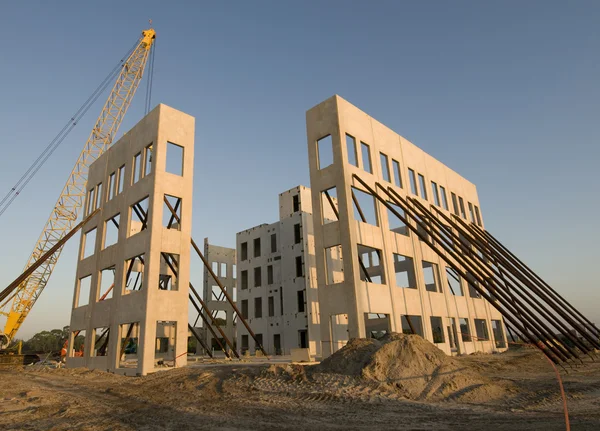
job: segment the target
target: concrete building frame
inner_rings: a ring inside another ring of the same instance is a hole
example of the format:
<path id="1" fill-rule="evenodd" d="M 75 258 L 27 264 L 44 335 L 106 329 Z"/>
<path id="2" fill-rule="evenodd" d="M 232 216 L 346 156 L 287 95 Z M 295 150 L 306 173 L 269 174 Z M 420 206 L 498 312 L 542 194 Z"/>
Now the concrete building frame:
<path id="1" fill-rule="evenodd" d="M 157 360 L 171 361 L 175 367 L 187 364 L 188 305 L 194 149 L 194 117 L 161 104 L 155 108 L 91 165 L 89 169 L 85 215 L 98 208 L 99 212 L 83 227 L 76 275 L 67 366 L 104 370 L 127 375 L 143 375 L 155 371 Z M 72 347 L 76 336 L 82 332 L 86 334 L 83 355 L 79 357 Z M 178 210 L 181 223 L 174 223 L 169 210 L 165 205 L 165 198 Z M 114 279 L 111 286 L 105 279 Z"/>
<path id="2" fill-rule="evenodd" d="M 254 332 L 263 339 L 262 344 L 270 355 L 289 355 L 293 349 L 307 349 L 313 358 L 321 355 L 320 337 L 319 306 L 317 287 L 311 195 L 309 187 L 298 186 L 279 194 L 279 221 L 271 224 L 263 224 L 238 233 L 236 237 L 237 250 L 238 290 L 237 305 L 246 316 Z M 237 341 L 238 348 L 243 352 L 248 351 L 253 354 L 257 347 L 250 345 L 251 341 L 245 328 L 238 326 Z"/>
<path id="3" fill-rule="evenodd" d="M 378 336 L 385 332 L 418 332 L 448 354 L 501 350 L 507 347 L 502 315 L 459 278 L 453 290 L 451 272 L 440 257 L 406 227 L 398 224 L 398 220 L 353 178 L 354 173 L 375 189 L 376 181 L 391 186 L 399 195 L 419 198 L 425 206 L 434 205 L 448 214 L 453 213 L 481 227 L 483 223 L 476 187 L 446 166 L 340 97 L 336 95 L 309 110 L 306 115 L 307 137 L 314 226 L 322 353 L 324 359 L 343 346 L 347 338 Z M 330 259 L 332 252 L 342 261 L 342 267 L 331 268 Z M 332 219 L 325 212 L 328 206 L 337 208 L 338 217 Z M 347 317 L 347 327 L 338 328 L 340 317 Z"/>
<path id="4" fill-rule="evenodd" d="M 237 317 L 234 312 L 233 306 L 226 300 L 225 296 L 212 276 L 206 267 L 204 267 L 203 286 L 203 295 L 205 303 L 215 319 L 219 319 L 219 323 L 221 328 L 230 340 L 236 340 L 236 325 Z M 215 274 L 224 286 L 227 292 L 235 302 L 237 294 L 236 279 L 237 275 L 236 264 L 236 249 L 210 244 L 208 238 L 204 238 L 204 255 Z M 205 337 L 207 346 L 216 350 L 219 348 L 210 332 L 206 330 L 203 332 Z M 225 345 L 225 341 L 221 340 L 222 344 Z"/>

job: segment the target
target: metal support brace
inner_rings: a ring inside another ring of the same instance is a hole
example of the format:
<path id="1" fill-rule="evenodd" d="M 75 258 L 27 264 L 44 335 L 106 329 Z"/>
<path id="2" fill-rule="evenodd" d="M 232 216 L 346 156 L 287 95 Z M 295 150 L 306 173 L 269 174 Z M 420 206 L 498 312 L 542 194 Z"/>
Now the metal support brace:
<path id="1" fill-rule="evenodd" d="M 445 262 L 452 267 L 465 279 L 469 279 L 464 271 L 444 253 L 439 250 L 427 237 L 428 235 L 419 232 L 418 228 L 412 225 L 405 217 L 400 214 L 384 199 L 374 190 L 355 174 L 352 177 L 355 178 L 393 214 L 397 217 L 410 229 L 426 244 L 431 248 L 436 251 Z M 478 286 L 474 286 L 479 293 L 504 315 L 506 314 L 505 318 L 513 323 L 517 328 L 522 329 L 521 324 L 498 305 L 494 303 L 491 297 L 482 289 Z M 567 358 L 559 352 L 551 345 L 547 344 L 548 349 L 554 353 L 550 356 L 554 363 L 559 364 L 561 360 L 567 360 Z M 410 214 L 412 210 L 404 199 L 400 198 L 404 201 L 402 205 L 399 200 L 395 198 L 380 185 L 379 185 L 396 204 L 401 206 L 406 211 Z M 452 250 L 446 250 L 447 246 L 442 245 L 447 252 L 457 261 L 459 261 L 458 257 Z M 424 222 L 412 217 L 418 225 L 425 230 Z M 485 283 L 484 279 L 480 277 L 479 281 L 484 285 Z M 535 343 L 534 339 L 529 340 Z"/>
<path id="2" fill-rule="evenodd" d="M 191 241 L 192 246 L 203 262 L 204 265 L 219 287 L 236 314 L 237 314 L 247 330 L 261 350 L 265 357 L 269 358 L 261 343 L 257 340 L 256 336 L 243 316 L 219 279 L 213 271 L 208 262 L 198 247 L 193 239 Z M 165 197 L 165 203 L 178 223 L 180 223 L 179 217 L 174 209 Z M 235 355 L 239 358 L 238 352 L 234 350 Z M 200 299 L 199 295 L 196 294 L 198 299 Z"/>

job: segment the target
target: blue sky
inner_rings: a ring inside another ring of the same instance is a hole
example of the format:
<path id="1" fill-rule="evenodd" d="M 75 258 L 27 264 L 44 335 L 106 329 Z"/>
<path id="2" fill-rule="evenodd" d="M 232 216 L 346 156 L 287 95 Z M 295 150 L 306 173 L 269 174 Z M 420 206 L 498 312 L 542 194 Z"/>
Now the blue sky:
<path id="1" fill-rule="evenodd" d="M 233 247 L 236 232 L 278 218 L 277 194 L 299 184 L 309 185 L 304 111 L 337 93 L 477 184 L 486 227 L 589 317 L 600 323 L 600 288 L 596 271 L 600 242 L 598 189 L 600 81 L 600 3 L 591 1 L 465 2 L 338 1 L 316 2 L 156 2 L 87 2 L 4 2 L 0 16 L 0 120 L 3 152 L 0 161 L 0 195 L 4 195 L 136 39 L 151 19 L 158 34 L 152 105 L 163 102 L 196 117 L 196 153 L 193 234 L 199 243 L 207 236 L 215 243 Z M 4 259 L 0 262 L 0 286 L 6 286 L 22 269 L 102 106 L 96 105 L 0 220 Z M 51 280 L 19 333 L 20 337 L 68 324 L 72 299 L 77 242 L 68 244 Z M 145 88 L 143 83 L 120 131 L 125 132 L 143 116 Z"/>

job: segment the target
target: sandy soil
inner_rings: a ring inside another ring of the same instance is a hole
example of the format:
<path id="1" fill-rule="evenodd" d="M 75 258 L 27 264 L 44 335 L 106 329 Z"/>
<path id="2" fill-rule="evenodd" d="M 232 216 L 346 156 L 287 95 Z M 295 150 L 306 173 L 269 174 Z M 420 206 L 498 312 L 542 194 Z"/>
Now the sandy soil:
<path id="1" fill-rule="evenodd" d="M 273 365 L 242 362 L 201 364 L 154 374 L 140 378 L 128 378 L 101 372 L 76 369 L 21 368 L 0 370 L 0 430 L 176 430 L 292 429 L 309 430 L 333 429 L 472 430 L 565 430 L 561 399 L 553 369 L 538 352 L 522 349 L 497 355 L 474 355 L 454 359 L 466 368 L 478 370 L 482 379 L 499 383 L 505 390 L 501 399 L 496 396 L 471 402 L 468 397 L 452 397 L 434 401 L 426 397 L 419 401 L 412 400 L 388 382 L 376 382 L 362 377 L 323 371 L 323 367 L 282 364 Z M 563 375 L 573 430 L 600 430 L 600 362 L 589 362 Z"/>

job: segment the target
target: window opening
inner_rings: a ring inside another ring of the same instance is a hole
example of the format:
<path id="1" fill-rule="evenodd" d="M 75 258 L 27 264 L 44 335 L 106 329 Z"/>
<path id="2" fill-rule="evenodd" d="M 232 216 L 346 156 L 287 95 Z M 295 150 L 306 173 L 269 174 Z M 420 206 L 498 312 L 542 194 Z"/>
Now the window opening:
<path id="1" fill-rule="evenodd" d="M 125 282 L 123 292 L 125 294 L 129 293 L 136 290 L 141 290 L 143 286 L 144 276 L 144 268 L 145 264 L 144 253 L 126 260 L 125 265 Z"/>
<path id="2" fill-rule="evenodd" d="M 242 354 L 243 354 L 249 350 L 249 336 L 247 335 L 242 335 L 241 340 L 241 350 Z"/>
<path id="3" fill-rule="evenodd" d="M 451 247 L 454 243 L 453 236 L 453 232 L 450 226 L 444 225 L 442 225 L 440 230 L 439 228 L 439 233 L 442 240 L 440 244 L 446 244 Z"/>
<path id="4" fill-rule="evenodd" d="M 271 234 L 270 238 L 271 242 L 271 253 L 276 253 L 277 251 L 277 238 L 276 234 Z"/>
<path id="5" fill-rule="evenodd" d="M 418 196 L 418 192 L 416 179 L 415 172 L 411 169 L 409 168 L 408 170 L 409 174 L 409 178 L 411 190 L 411 193 Z"/>
<path id="6" fill-rule="evenodd" d="M 279 289 L 279 294 L 280 314 L 282 315 L 284 314 L 283 303 L 283 290 L 281 286 Z"/>
<path id="7" fill-rule="evenodd" d="M 391 182 L 391 177 L 388 160 L 388 156 L 383 153 L 380 153 L 380 160 L 382 171 L 382 175 L 383 179 L 387 182 Z"/>
<path id="8" fill-rule="evenodd" d="M 299 224 L 295 224 L 294 227 L 294 243 L 297 244 L 301 243 L 301 225 Z"/>
<path id="9" fill-rule="evenodd" d="M 392 163 L 394 175 L 394 183 L 397 187 L 401 188 L 403 187 L 402 183 L 402 179 L 400 166 L 399 162 L 393 159 L 392 158 Z"/>
<path id="10" fill-rule="evenodd" d="M 255 258 L 261 256 L 261 239 L 259 238 L 255 238 L 253 242 L 253 255 Z"/>
<path id="11" fill-rule="evenodd" d="M 327 167 L 333 164 L 333 154 L 332 139 L 331 135 L 327 135 L 317 141 L 317 155 L 318 157 L 317 162 L 317 166 L 319 170 Z"/>
<path id="12" fill-rule="evenodd" d="M 434 203 L 436 206 L 440 206 L 440 199 L 439 195 L 438 186 L 435 182 L 432 181 L 431 183 L 432 187 L 432 191 L 434 202 Z"/>
<path id="13" fill-rule="evenodd" d="M 90 304 L 89 303 L 89 299 L 91 290 L 91 285 L 92 275 L 87 276 L 83 277 L 78 280 L 76 300 L 75 308 Z"/>
<path id="14" fill-rule="evenodd" d="M 246 270 L 242 270 L 241 273 L 241 289 L 243 290 L 248 289 L 248 271 Z"/>
<path id="15" fill-rule="evenodd" d="M 138 344 L 140 332 L 139 326 L 139 322 L 132 322 L 119 325 L 120 340 L 119 347 L 120 351 L 118 357 L 118 368 L 137 368 L 138 352 Z"/>
<path id="16" fill-rule="evenodd" d="M 347 134 L 346 135 L 346 142 L 348 157 L 348 162 L 352 165 L 358 167 L 358 159 L 356 142 L 355 138 Z"/>
<path id="17" fill-rule="evenodd" d="M 478 341 L 488 341 L 489 339 L 489 335 L 487 325 L 487 323 L 485 319 L 474 319 L 475 328 L 476 330 L 476 334 Z"/>
<path id="18" fill-rule="evenodd" d="M 321 192 L 321 197 L 322 219 L 323 224 L 326 224 L 338 221 L 339 215 L 339 209 L 338 202 L 336 186 Z"/>
<path id="19" fill-rule="evenodd" d="M 427 193 L 427 189 L 425 179 L 423 175 L 422 174 L 418 174 L 419 180 L 420 185 L 421 197 L 426 200 L 428 199 Z"/>
<path id="20" fill-rule="evenodd" d="M 365 332 L 368 338 L 380 339 L 390 332 L 391 328 L 389 314 L 377 313 L 364 313 Z"/>
<path id="21" fill-rule="evenodd" d="M 471 202 L 468 202 L 468 206 L 470 218 L 470 221 L 473 223 L 475 223 L 475 216 L 473 206 Z"/>
<path id="22" fill-rule="evenodd" d="M 248 256 L 248 246 L 247 242 L 243 242 L 242 244 L 241 242 L 241 260 L 243 261 L 247 260 Z"/>
<path id="23" fill-rule="evenodd" d="M 163 201 L 163 215 L 162 219 L 163 227 L 180 231 L 181 230 L 182 204 L 182 199 L 178 197 L 166 194 L 165 193 Z"/>
<path id="24" fill-rule="evenodd" d="M 130 213 L 130 228 L 128 238 L 146 229 L 147 227 L 148 219 L 147 221 L 148 215 L 149 199 L 148 196 L 130 206 L 129 215 Z"/>
<path id="25" fill-rule="evenodd" d="M 254 287 L 260 287 L 262 283 L 262 279 L 261 275 L 262 275 L 261 267 L 255 267 L 254 270 Z"/>
<path id="26" fill-rule="evenodd" d="M 248 300 L 242 300 L 241 303 L 241 310 L 242 318 L 243 316 L 246 320 L 249 316 L 248 315 Z"/>
<path id="27" fill-rule="evenodd" d="M 440 186 L 440 191 L 442 206 L 445 210 L 449 210 L 446 192 L 445 188 L 442 186 Z"/>
<path id="28" fill-rule="evenodd" d="M 372 173 L 372 167 L 370 149 L 369 145 L 363 142 L 361 142 L 361 146 L 362 160 L 363 168 L 366 172 L 371 173 Z"/>
<path id="29" fill-rule="evenodd" d="M 443 326 L 441 317 L 431 316 L 430 319 L 432 328 L 433 342 L 436 343 L 444 343 L 445 341 Z"/>
<path id="30" fill-rule="evenodd" d="M 82 260 L 94 254 L 95 252 L 96 239 L 97 229 L 93 228 L 85 233 L 84 235 L 82 251 Z"/>
<path id="31" fill-rule="evenodd" d="M 275 352 L 275 355 L 282 355 L 281 342 L 281 338 L 280 334 L 274 334 L 273 339 L 273 344 Z"/>
<path id="32" fill-rule="evenodd" d="M 394 265 L 396 287 L 405 288 L 417 289 L 417 285 L 416 281 L 415 272 L 414 262 L 412 258 L 404 255 L 393 253 Z"/>
<path id="33" fill-rule="evenodd" d="M 102 183 L 99 183 L 96 188 L 96 203 L 95 208 L 100 208 L 100 207 L 103 202 L 103 187 Z"/>
<path id="34" fill-rule="evenodd" d="M 108 200 L 110 201 L 115 196 L 117 191 L 116 190 L 117 185 L 116 182 L 116 173 L 114 172 L 110 174 L 108 181 Z"/>
<path id="35" fill-rule="evenodd" d="M 115 194 L 119 194 L 122 193 L 124 188 L 125 170 L 125 164 L 118 169 L 117 186 L 117 193 Z"/>
<path id="36" fill-rule="evenodd" d="M 299 313 L 302 313 L 306 311 L 306 305 L 305 290 L 298 290 L 297 293 L 297 309 Z"/>
<path id="37" fill-rule="evenodd" d="M 459 318 L 460 330 L 463 343 L 464 342 L 471 342 L 472 340 L 469 322 L 467 318 Z"/>
<path id="38" fill-rule="evenodd" d="M 462 197 L 459 197 L 460 210 L 461 216 L 462 218 L 467 219 L 465 211 L 464 201 Z"/>
<path id="39" fill-rule="evenodd" d="M 417 315 L 401 315 L 401 320 L 402 332 L 405 334 L 414 334 L 418 335 L 422 337 L 424 336 L 422 320 L 422 317 Z"/>
<path id="40" fill-rule="evenodd" d="M 95 197 L 95 187 L 94 187 L 89 190 L 88 191 L 86 211 L 86 215 L 88 215 L 95 210 L 95 202 L 96 204 Z"/>
<path id="41" fill-rule="evenodd" d="M 452 202 L 453 206 L 454 214 L 458 216 L 459 214 L 458 204 L 456 195 L 452 192 L 451 193 Z"/>
<path id="42" fill-rule="evenodd" d="M 357 249 L 359 257 L 359 263 L 361 268 L 360 275 L 360 279 L 366 282 L 380 284 L 385 284 L 385 275 L 383 263 L 381 259 L 382 254 L 381 250 L 360 244 L 357 244 Z"/>
<path id="43" fill-rule="evenodd" d="M 167 141 L 167 149 L 166 172 L 179 176 L 183 176 L 184 172 L 183 171 L 184 149 L 183 147 L 173 143 Z"/>
<path id="44" fill-rule="evenodd" d="M 302 256 L 298 256 L 295 258 L 296 276 L 297 277 L 303 277 L 304 275 L 303 261 Z"/>
<path id="45" fill-rule="evenodd" d="M 333 164 L 333 143 L 331 139 L 331 135 L 327 135 L 317 141 L 317 169 L 323 169 Z"/>
<path id="46" fill-rule="evenodd" d="M 149 176 L 152 172 L 152 159 L 153 145 L 151 144 L 145 148 L 144 153 L 144 176 Z"/>
<path id="47" fill-rule="evenodd" d="M 269 317 L 273 317 L 275 314 L 274 296 L 269 296 L 268 299 L 268 315 Z"/>
<path id="48" fill-rule="evenodd" d="M 376 198 L 371 194 L 351 186 L 351 190 L 355 220 L 370 224 L 375 226 L 379 226 L 376 208 Z"/>
<path id="49" fill-rule="evenodd" d="M 261 297 L 257 297 L 255 298 L 254 299 L 254 306 L 255 310 L 254 317 L 257 318 L 262 318 L 262 299 Z"/>
<path id="50" fill-rule="evenodd" d="M 134 184 L 138 182 L 142 177 L 142 155 L 141 153 L 137 153 L 134 157 L 133 162 L 133 180 L 132 184 Z"/>
<path id="51" fill-rule="evenodd" d="M 479 293 L 476 288 L 480 285 L 479 284 L 472 274 L 469 272 L 467 272 L 467 277 L 468 275 L 467 281 L 469 293 L 470 298 L 481 298 L 481 296 Z"/>
<path id="52" fill-rule="evenodd" d="M 108 356 L 109 327 L 95 327 L 92 332 L 92 341 L 93 343 L 91 351 L 91 356 L 95 357 L 99 357 Z"/>
<path id="53" fill-rule="evenodd" d="M 446 266 L 446 274 L 449 288 L 452 295 L 459 296 L 464 296 L 461 283 L 461 277 L 452 267 Z"/>
<path id="54" fill-rule="evenodd" d="M 100 301 L 112 298 L 115 284 L 115 267 L 114 265 L 107 268 L 101 270 L 99 274 L 99 288 L 98 292 L 97 301 Z"/>
<path id="55" fill-rule="evenodd" d="M 68 353 L 69 357 L 82 357 L 84 353 L 83 351 L 85 346 L 86 338 L 86 330 L 75 330 L 77 331 L 72 331 L 70 337 L 73 342 L 69 342 L 69 349 Z"/>
<path id="56" fill-rule="evenodd" d="M 178 291 L 178 275 L 179 255 L 177 254 L 161 252 L 159 281 L 158 282 L 158 289 L 166 291 Z"/>
<path id="57" fill-rule="evenodd" d="M 474 208 L 475 210 L 476 222 L 477 220 L 477 225 L 481 227 L 482 226 L 480 213 L 479 209 L 475 204 Z"/>
<path id="58" fill-rule="evenodd" d="M 386 207 L 388 219 L 389 230 L 398 234 L 406 236 L 410 236 L 410 232 L 408 228 L 404 222 L 398 217 L 387 207 Z M 390 206 L 398 213 L 407 220 L 406 212 L 399 206 L 392 202 L 388 202 L 389 206 Z"/>
<path id="59" fill-rule="evenodd" d="M 267 284 L 270 285 L 274 283 L 274 274 L 273 267 L 272 265 L 268 265 L 267 268 Z"/>
<path id="60" fill-rule="evenodd" d="M 438 265 L 432 262 L 422 261 L 422 267 L 424 276 L 425 286 L 426 290 L 430 292 L 442 292 L 441 286 L 439 282 L 439 278 Z"/>
<path id="61" fill-rule="evenodd" d="M 154 358 L 156 363 L 158 364 L 160 360 L 165 361 L 175 361 L 176 336 L 177 332 L 177 321 L 157 321 L 156 325 L 155 354 Z"/>
<path id="62" fill-rule="evenodd" d="M 226 298 L 219 286 L 215 285 L 214 284 L 211 288 L 211 300 L 213 301 L 217 301 L 222 302 L 226 301 Z"/>
<path id="63" fill-rule="evenodd" d="M 496 348 L 505 348 L 506 346 L 505 334 L 503 329 L 502 322 L 499 320 L 491 320 L 493 334 Z"/>
<path id="64" fill-rule="evenodd" d="M 308 348 L 308 341 L 307 330 L 300 330 L 298 331 L 299 343 L 299 347 L 302 348 Z"/>

